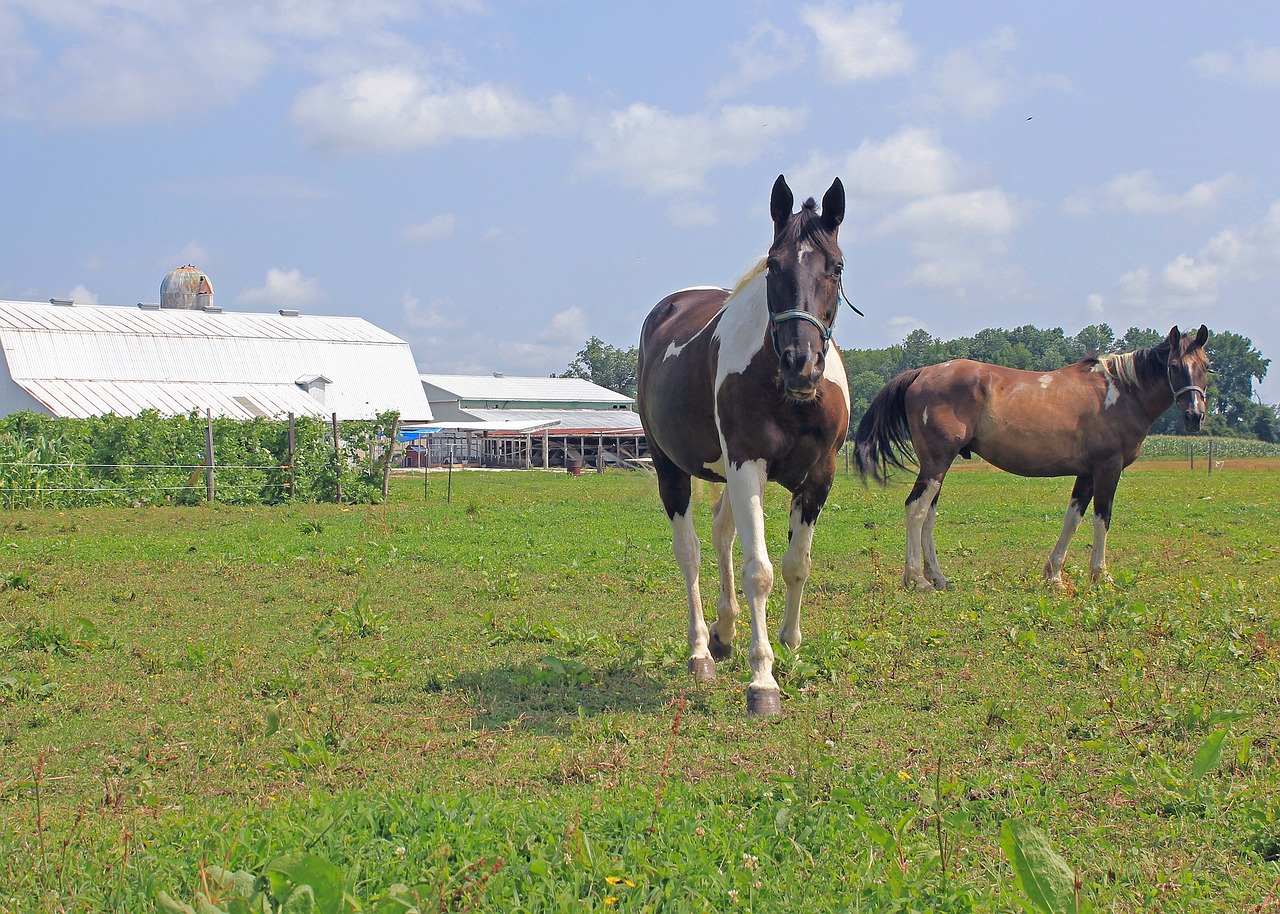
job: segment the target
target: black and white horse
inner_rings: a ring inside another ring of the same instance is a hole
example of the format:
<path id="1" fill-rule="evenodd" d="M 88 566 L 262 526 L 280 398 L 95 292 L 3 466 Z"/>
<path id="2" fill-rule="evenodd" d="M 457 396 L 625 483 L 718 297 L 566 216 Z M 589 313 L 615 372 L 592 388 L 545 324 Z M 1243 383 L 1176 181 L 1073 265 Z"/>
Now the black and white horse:
<path id="1" fill-rule="evenodd" d="M 676 292 L 659 302 L 645 321 L 640 338 L 637 405 L 653 459 L 663 504 L 672 526 L 675 556 L 687 584 L 689 612 L 690 671 L 703 680 L 715 678 L 715 660 L 730 657 L 738 611 L 731 558 L 736 534 L 743 546 L 742 582 L 751 618 L 751 680 L 746 693 L 748 714 L 780 714 L 779 688 L 772 671 L 775 656 L 767 632 L 766 606 L 775 578 L 766 546 L 762 504 L 766 482 L 776 481 L 792 493 L 788 546 L 780 565 L 787 592 L 780 641 L 793 649 L 801 643 L 799 616 L 803 590 L 810 573 L 813 531 L 833 483 L 837 454 L 848 429 L 849 399 L 845 370 L 830 333 L 839 305 L 843 259 L 836 236 L 845 212 L 845 190 L 837 177 L 824 196 L 820 214 L 812 197 L 794 214 L 794 196 L 781 175 L 773 186 L 770 204 L 775 236 L 767 254 L 731 290 L 701 287 Z M 715 509 L 712 531 L 720 582 L 716 621 L 708 629 L 698 588 L 701 550 L 691 514 L 691 477 L 726 483 Z"/>

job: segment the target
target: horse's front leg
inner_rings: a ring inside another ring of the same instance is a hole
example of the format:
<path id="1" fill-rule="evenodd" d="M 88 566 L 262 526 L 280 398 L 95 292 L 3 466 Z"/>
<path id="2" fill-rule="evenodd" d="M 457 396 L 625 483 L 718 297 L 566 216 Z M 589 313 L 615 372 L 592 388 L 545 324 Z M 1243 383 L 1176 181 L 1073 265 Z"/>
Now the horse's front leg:
<path id="1" fill-rule="evenodd" d="M 1060 590 L 1065 588 L 1062 578 L 1062 572 L 1070 542 L 1076 531 L 1093 496 L 1094 485 L 1092 476 L 1078 476 L 1074 485 L 1060 536 L 1048 558 L 1043 572 L 1046 584 Z"/>
<path id="2" fill-rule="evenodd" d="M 793 496 L 789 519 L 788 548 L 781 561 L 782 576 L 786 586 L 785 609 L 780 634 L 780 641 L 793 650 L 798 649 L 802 641 L 800 625 L 800 612 L 804 589 L 812 568 L 811 549 L 817 521 L 830 489 L 830 482 L 814 490 L 797 492 Z"/>
<path id="3" fill-rule="evenodd" d="M 774 572 L 768 556 L 764 530 L 763 497 L 768 474 L 764 460 L 750 460 L 737 464 L 727 460 L 726 473 L 726 493 L 729 498 L 743 552 L 742 586 L 747 600 L 751 625 L 751 644 L 749 654 L 752 675 L 747 690 L 747 711 L 753 715 L 775 715 L 781 713 L 779 688 L 772 672 L 775 656 L 769 640 L 766 614 L 768 597 L 774 583 Z"/>
<path id="4" fill-rule="evenodd" d="M 732 645 L 737 621 L 740 611 L 736 595 L 733 567 L 733 550 L 736 534 L 732 505 L 726 490 L 721 493 L 715 508 L 713 523 L 713 542 L 716 553 L 720 587 L 717 605 L 717 619 L 710 632 L 710 649 L 712 657 L 717 661 L 726 660 L 732 655 Z"/>
<path id="5" fill-rule="evenodd" d="M 1113 584 L 1113 580 L 1108 572 L 1106 564 L 1106 545 L 1112 514 L 1113 501 L 1121 470 L 1117 468 L 1108 468 L 1096 472 L 1094 507 L 1094 532 L 1090 566 L 1092 584 L 1104 583 Z"/>

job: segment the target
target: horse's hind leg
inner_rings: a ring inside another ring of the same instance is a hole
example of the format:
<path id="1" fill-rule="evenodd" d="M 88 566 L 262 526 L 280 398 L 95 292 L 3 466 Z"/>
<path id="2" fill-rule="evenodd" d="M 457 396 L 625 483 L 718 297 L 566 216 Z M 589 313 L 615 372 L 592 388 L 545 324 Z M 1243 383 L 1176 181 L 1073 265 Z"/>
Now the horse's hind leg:
<path id="1" fill-rule="evenodd" d="M 937 590 L 948 590 L 949 582 L 941 570 L 937 555 L 933 532 L 936 520 L 939 492 L 932 498 L 921 532 L 921 536 L 925 575 Z"/>
<path id="2" fill-rule="evenodd" d="M 651 449 L 657 474 L 660 494 L 672 528 L 674 554 L 686 584 L 689 615 L 688 634 L 690 649 L 689 670 L 699 679 L 706 680 L 715 679 L 715 664 L 709 648 L 709 631 L 704 619 L 699 582 L 701 547 L 692 518 L 691 478 L 681 471 L 660 452 Z"/>
<path id="3" fill-rule="evenodd" d="M 1092 476 L 1081 475 L 1077 477 L 1074 485 L 1060 536 L 1048 558 L 1043 571 L 1046 583 L 1058 589 L 1065 587 L 1061 576 L 1070 542 L 1075 533 L 1094 494 L 1094 481 Z"/>
<path id="4" fill-rule="evenodd" d="M 728 659 L 732 653 L 732 644 L 737 620 L 740 614 L 736 593 L 733 569 L 733 550 L 736 534 L 732 505 L 725 489 L 721 494 L 715 508 L 713 524 L 713 542 L 717 558 L 720 588 L 717 604 L 717 619 L 710 631 L 710 651 L 713 658 L 718 661 Z"/>
<path id="5" fill-rule="evenodd" d="M 906 501 L 905 509 L 906 527 L 906 551 L 902 584 L 908 589 L 915 588 L 925 592 L 935 590 L 935 584 L 925 573 L 925 527 L 929 528 L 929 550 L 933 555 L 933 564 L 936 568 L 936 552 L 933 547 L 931 513 L 935 511 L 936 500 L 942 485 L 941 478 L 929 478 L 922 472 L 916 481 Z"/>

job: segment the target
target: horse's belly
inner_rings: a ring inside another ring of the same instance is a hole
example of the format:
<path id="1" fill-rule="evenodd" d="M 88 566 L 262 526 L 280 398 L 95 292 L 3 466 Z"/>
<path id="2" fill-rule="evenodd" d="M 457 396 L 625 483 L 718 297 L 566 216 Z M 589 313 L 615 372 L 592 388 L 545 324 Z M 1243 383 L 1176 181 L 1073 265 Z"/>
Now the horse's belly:
<path id="1" fill-rule="evenodd" d="M 1055 441 L 1051 436 L 1032 436 L 1017 444 L 976 442 L 971 447 L 971 451 L 999 469 L 1018 475 L 1032 477 L 1051 477 L 1081 474 L 1083 467 L 1083 461 L 1077 450 L 1075 442 Z"/>

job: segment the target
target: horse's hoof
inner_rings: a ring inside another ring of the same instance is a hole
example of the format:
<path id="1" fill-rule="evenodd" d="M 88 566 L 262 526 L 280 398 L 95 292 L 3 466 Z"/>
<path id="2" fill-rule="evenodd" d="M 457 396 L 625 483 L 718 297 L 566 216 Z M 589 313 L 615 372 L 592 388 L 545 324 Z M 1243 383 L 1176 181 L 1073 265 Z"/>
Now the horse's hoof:
<path id="1" fill-rule="evenodd" d="M 695 679 L 701 681 L 713 681 L 716 677 L 716 670 L 714 661 L 712 659 L 703 657 L 696 657 L 690 659 L 688 663 L 688 671 L 693 674 Z"/>
<path id="2" fill-rule="evenodd" d="M 767 690 L 748 687 L 747 692 L 747 712 L 749 716 L 776 716 L 781 714 L 780 693 L 777 688 Z"/>
<path id="3" fill-rule="evenodd" d="M 906 590 L 914 590 L 920 593 L 932 593 L 935 589 L 934 584 L 926 579 L 911 580 L 904 583 Z"/>
<path id="4" fill-rule="evenodd" d="M 722 642 L 717 634 L 713 631 L 710 637 L 709 644 L 710 651 L 715 661 L 723 661 L 728 660 L 732 655 L 733 651 L 732 642 Z"/>
<path id="5" fill-rule="evenodd" d="M 932 580 L 931 582 L 934 588 L 939 591 L 945 591 L 950 589 L 950 581 L 944 577 L 939 577 Z"/>

